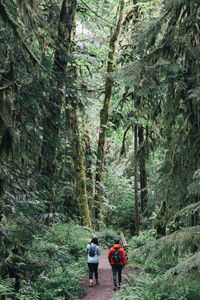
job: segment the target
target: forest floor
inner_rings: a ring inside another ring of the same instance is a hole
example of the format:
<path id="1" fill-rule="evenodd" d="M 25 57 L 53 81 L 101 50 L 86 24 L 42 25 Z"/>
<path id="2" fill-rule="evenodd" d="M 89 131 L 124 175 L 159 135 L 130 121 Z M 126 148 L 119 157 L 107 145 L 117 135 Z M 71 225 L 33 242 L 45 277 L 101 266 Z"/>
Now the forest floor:
<path id="1" fill-rule="evenodd" d="M 98 270 L 99 278 L 99 285 L 94 285 L 93 287 L 89 287 L 89 283 L 88 274 L 83 277 L 81 284 L 82 289 L 84 290 L 86 295 L 80 300 L 107 300 L 111 299 L 114 294 L 113 285 L 112 272 L 111 267 L 108 260 L 108 250 L 104 248 L 101 252 L 101 253 Z M 123 268 L 122 275 L 122 284 L 126 284 L 126 276 L 131 273 L 132 274 L 137 274 L 137 271 L 129 268 L 125 266 L 125 268 Z"/>

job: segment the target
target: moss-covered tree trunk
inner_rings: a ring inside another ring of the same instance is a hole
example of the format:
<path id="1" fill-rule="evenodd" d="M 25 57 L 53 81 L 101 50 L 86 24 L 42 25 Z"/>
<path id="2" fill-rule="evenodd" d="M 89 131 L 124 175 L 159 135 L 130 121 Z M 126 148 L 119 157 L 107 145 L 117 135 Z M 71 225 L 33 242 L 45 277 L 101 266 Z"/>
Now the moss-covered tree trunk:
<path id="1" fill-rule="evenodd" d="M 42 152 L 42 173 L 46 178 L 45 182 L 46 188 L 48 192 L 48 197 L 47 214 L 51 213 L 54 209 L 55 189 L 56 161 L 56 153 L 59 142 L 59 134 L 61 123 L 60 117 L 61 109 L 63 102 L 63 93 L 57 93 L 53 90 L 51 90 L 47 105 L 47 114 L 44 120 L 44 126 Z M 58 88 L 65 88 L 67 65 L 69 61 L 69 55 L 71 52 L 72 41 L 71 37 L 73 31 L 76 2 L 75 0 L 63 0 L 60 15 L 58 28 L 58 32 L 57 47 L 55 53 L 53 68 L 53 72 L 58 82 L 53 81 L 51 82 L 52 86 L 56 84 Z"/>
<path id="2" fill-rule="evenodd" d="M 69 89 L 76 89 L 76 69 L 74 65 L 72 67 L 71 63 L 72 55 L 74 50 L 73 41 L 72 37 L 75 32 L 75 22 L 76 0 L 63 0 L 61 12 L 60 16 L 59 31 L 59 38 L 62 39 L 61 47 L 56 51 L 58 51 L 55 55 L 55 67 L 58 69 L 60 76 L 57 87 L 53 89 L 59 91 L 57 99 L 60 99 L 59 105 L 63 104 L 62 103 L 62 97 L 65 96 L 65 109 L 67 124 L 70 134 L 69 138 L 71 143 L 72 151 L 72 155 L 74 167 L 75 175 L 75 184 L 76 194 L 80 211 L 79 212 L 81 224 L 85 226 L 90 226 L 91 223 L 88 205 L 86 186 L 86 179 L 83 160 L 83 154 L 82 150 L 79 126 L 78 113 L 78 108 L 76 94 L 73 90 L 73 97 L 67 97 L 65 94 L 65 84 L 61 85 L 62 80 L 65 73 L 69 76 L 68 78 L 68 84 L 66 87 Z M 70 57 L 70 63 L 69 60 L 69 55 Z"/>
<path id="3" fill-rule="evenodd" d="M 81 143 L 78 114 L 78 107 L 76 98 L 72 99 L 66 98 L 66 115 L 67 123 L 69 127 L 70 131 L 70 139 L 72 148 L 72 152 L 74 165 L 75 177 L 76 195 L 78 200 L 79 208 L 80 212 L 79 212 L 81 224 L 84 226 L 91 227 L 91 222 L 88 204 L 86 185 L 86 179 L 84 167 L 83 157 L 83 153 Z"/>
<path id="4" fill-rule="evenodd" d="M 146 208 L 148 192 L 147 189 L 147 181 L 146 162 L 146 158 L 145 151 L 142 150 L 140 154 L 139 160 L 140 178 L 141 197 L 141 213 L 144 214 Z M 141 124 L 138 128 L 138 132 L 139 144 L 140 148 L 144 149 L 144 144 L 143 146 L 144 138 L 144 129 L 142 125 Z"/>
<path id="5" fill-rule="evenodd" d="M 192 101 L 189 100 L 187 104 L 188 117 L 190 125 L 190 142 L 189 149 L 188 149 L 191 156 L 193 155 L 192 151 L 192 143 L 195 139 L 198 134 L 199 128 L 199 122 L 198 117 L 196 113 L 195 109 L 193 106 Z M 190 215 L 190 226 L 197 226 L 198 224 L 199 214 L 198 216 L 198 211 L 196 211 Z M 192 158 L 191 164 L 190 168 L 194 170 L 192 171 L 195 172 L 199 167 L 199 166 L 194 158 Z M 191 195 L 190 198 L 190 203 L 193 204 L 199 201 L 199 197 L 196 195 Z M 198 154 L 199 156 L 199 152 L 198 150 Z M 192 182 L 192 177 L 191 180 Z"/>
<path id="6" fill-rule="evenodd" d="M 138 144 L 138 124 L 135 124 L 134 127 L 134 159 L 135 157 L 134 166 L 134 186 L 135 204 L 135 235 L 139 235 L 139 207 L 138 190 L 138 164 L 137 160 Z"/>
<path id="7" fill-rule="evenodd" d="M 192 20 L 191 24 L 189 21 L 185 22 L 185 27 L 183 32 L 188 34 L 188 44 L 190 48 L 191 53 L 196 53 L 195 57 L 189 54 L 185 49 L 186 62 L 185 65 L 187 71 L 185 72 L 187 85 L 186 96 L 188 96 L 188 92 L 195 91 L 199 85 L 199 72 L 200 62 L 199 58 L 200 48 L 200 35 L 199 24 L 200 8 L 199 3 L 197 6 L 197 1 L 193 0 L 188 2 L 185 6 L 185 14 L 188 18 L 188 20 Z M 200 110 L 199 103 L 191 99 L 187 99 L 186 103 L 187 109 L 187 115 L 189 126 L 189 138 L 190 140 L 188 145 L 189 161 L 191 170 L 194 172 L 198 169 L 200 165 L 199 157 L 200 155 L 199 146 L 200 134 L 199 136 L 200 129 L 200 125 L 199 114 Z M 191 216 L 191 226 L 198 226 L 199 216 L 197 210 Z M 195 203 L 199 201 L 199 196 L 191 196 L 190 202 Z M 198 27 L 198 30 L 195 29 Z M 193 141 L 197 141 L 196 143 Z M 198 97 L 199 100 L 199 94 Z"/>
<path id="8" fill-rule="evenodd" d="M 86 181 L 86 176 L 84 166 L 83 152 L 82 150 L 81 139 L 78 114 L 79 110 L 77 102 L 76 93 L 73 91 L 74 97 L 66 97 L 66 118 L 69 129 L 70 134 L 70 138 L 72 150 L 72 155 L 74 167 L 75 175 L 75 185 L 77 200 L 78 200 L 80 220 L 82 225 L 89 227 L 91 226 L 91 221 L 89 209 L 88 204 L 87 192 Z M 68 50 L 68 55 L 72 55 L 74 50 L 74 42 L 72 37 L 75 32 L 75 20 L 76 0 L 71 0 L 69 1 L 63 1 L 63 14 L 61 10 L 61 14 L 63 17 L 64 23 L 68 29 L 65 33 L 66 47 Z M 76 67 L 69 64 L 67 64 L 64 66 L 70 76 L 70 82 L 68 88 L 76 89 Z"/>
<path id="9" fill-rule="evenodd" d="M 0 156 L 3 161 L 8 159 L 13 150 L 13 138 L 14 124 L 13 109 L 13 105 L 15 94 L 15 83 L 16 75 L 15 64 L 13 56 L 13 53 L 8 50 L 6 54 L 7 63 L 8 69 L 1 73 L 0 78 Z M 0 246 L 2 258 L 3 263 L 0 264 L 0 273 L 3 278 L 7 277 L 11 277 L 6 264 L 5 259 L 8 255 L 8 240 L 4 238 L 3 234 L 1 232 L 0 237 Z M 0 176 L 0 226 L 3 226 L 5 221 L 4 209 L 3 196 L 6 191 L 6 178 L 5 174 L 1 169 Z M 14 268 L 10 267 L 13 272 L 12 278 L 15 278 L 15 285 L 17 281 L 19 285 L 21 284 Z M 1 300 L 5 300 L 7 295 L 1 295 Z M 10 249 L 9 250 L 12 253 Z"/>
<path id="10" fill-rule="evenodd" d="M 188 126 L 190 129 L 190 134 L 188 146 L 188 152 L 191 157 L 189 157 L 189 159 L 190 169 L 193 170 L 193 174 L 199 167 L 198 160 L 195 158 L 198 158 L 199 154 L 199 149 L 194 147 L 194 149 L 193 149 L 192 145 L 199 133 L 200 127 L 200 123 L 196 105 L 195 104 L 190 98 L 186 103 L 187 109 Z M 190 215 L 190 225 L 193 226 L 197 226 L 199 217 L 198 215 L 198 211 L 195 212 Z M 190 202 L 191 204 L 195 203 L 199 201 L 199 197 L 196 195 L 191 195 L 190 198 Z M 188 72 L 188 76 L 191 77 L 192 75 L 193 70 L 192 70 L 189 65 Z M 188 79 L 188 86 L 192 91 L 193 87 L 190 81 Z M 192 181 L 192 178 L 189 179 Z M 194 151 L 195 148 L 196 151 Z"/>
<path id="11" fill-rule="evenodd" d="M 104 164 L 104 158 L 106 135 L 109 111 L 109 105 L 112 93 L 113 82 L 112 75 L 111 75 L 114 70 L 114 65 L 115 45 L 119 35 L 120 31 L 120 27 L 122 23 L 123 18 L 124 0 L 120 0 L 119 5 L 118 20 L 115 28 L 111 30 L 111 35 L 109 45 L 108 61 L 107 70 L 107 74 L 105 86 L 105 94 L 104 103 L 103 107 L 100 112 L 100 125 L 98 143 L 96 167 L 95 185 L 96 183 L 95 200 L 95 216 L 96 220 L 102 220 L 102 214 L 101 216 L 102 206 L 102 197 L 103 193 L 102 184 L 102 176 Z"/>
<path id="12" fill-rule="evenodd" d="M 13 104 L 15 93 L 15 82 L 16 76 L 14 58 L 12 52 L 8 51 L 7 52 L 7 57 L 4 59 L 7 59 L 8 63 L 8 68 L 7 72 L 1 73 L 0 78 L 0 157 L 4 156 L 4 158 L 7 158 L 12 151 L 13 147 L 13 131 L 14 127 L 13 110 Z"/>
<path id="13" fill-rule="evenodd" d="M 166 235 L 166 230 L 168 221 L 170 216 L 169 217 L 170 212 L 165 200 L 163 201 L 162 201 L 158 212 L 156 218 L 154 220 L 154 227 L 156 230 L 156 238 L 158 239 Z"/>
<path id="14" fill-rule="evenodd" d="M 86 177 L 87 185 L 88 203 L 90 211 L 92 211 L 93 205 L 93 182 L 92 165 L 92 151 L 91 147 L 90 138 L 88 131 L 86 130 L 85 119 L 84 115 L 82 113 L 82 139 L 85 156 Z"/>

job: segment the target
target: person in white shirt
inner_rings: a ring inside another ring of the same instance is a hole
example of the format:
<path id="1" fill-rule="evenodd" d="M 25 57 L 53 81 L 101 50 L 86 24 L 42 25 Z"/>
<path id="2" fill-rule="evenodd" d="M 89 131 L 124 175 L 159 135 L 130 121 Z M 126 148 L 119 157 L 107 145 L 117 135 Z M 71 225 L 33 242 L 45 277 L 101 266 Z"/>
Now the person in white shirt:
<path id="1" fill-rule="evenodd" d="M 86 249 L 87 253 L 87 261 L 89 269 L 89 286 L 92 287 L 93 285 L 93 273 L 95 276 L 96 283 L 97 285 L 99 284 L 98 277 L 98 271 L 99 257 L 101 253 L 100 248 L 98 245 L 98 240 L 96 236 L 95 235 L 92 239 L 90 244 L 88 244 Z"/>

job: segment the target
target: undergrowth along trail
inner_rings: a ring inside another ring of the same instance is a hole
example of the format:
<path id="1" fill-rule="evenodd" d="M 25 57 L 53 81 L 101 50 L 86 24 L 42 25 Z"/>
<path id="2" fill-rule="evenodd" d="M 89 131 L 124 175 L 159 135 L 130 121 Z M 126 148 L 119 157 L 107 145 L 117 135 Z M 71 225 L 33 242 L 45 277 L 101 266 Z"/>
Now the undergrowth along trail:
<path id="1" fill-rule="evenodd" d="M 92 299 L 101 300 L 107 300 L 111 299 L 115 292 L 113 290 L 113 284 L 111 267 L 108 261 L 108 249 L 102 249 L 100 259 L 99 266 L 98 271 L 99 269 L 99 285 L 95 285 L 91 288 L 90 286 L 89 288 L 89 283 L 88 274 L 83 277 L 81 285 L 86 294 L 81 300 L 94 300 Z M 128 268 L 125 266 L 122 273 L 122 284 L 126 284 L 126 276 L 130 273 L 128 272 L 136 274 L 136 270 L 132 270 Z"/>

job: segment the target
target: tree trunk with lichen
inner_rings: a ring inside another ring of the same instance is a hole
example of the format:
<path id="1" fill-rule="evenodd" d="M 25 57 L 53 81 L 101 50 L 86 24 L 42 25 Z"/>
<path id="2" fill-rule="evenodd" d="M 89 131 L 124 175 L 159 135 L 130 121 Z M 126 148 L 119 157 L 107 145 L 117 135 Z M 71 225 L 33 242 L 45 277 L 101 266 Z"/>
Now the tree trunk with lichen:
<path id="1" fill-rule="evenodd" d="M 197 133 L 199 130 L 199 128 L 195 109 L 191 100 L 190 99 L 187 103 L 188 120 L 189 120 L 190 128 L 190 132 L 191 138 L 190 136 L 191 141 L 195 140 Z M 198 211 L 195 212 L 190 215 L 190 225 L 193 226 L 197 226 L 198 224 Z M 197 196 L 191 196 L 190 198 L 190 202 L 191 204 L 195 203 L 199 201 L 199 197 Z M 193 172 L 195 172 L 198 167 L 198 164 L 197 166 L 195 160 L 192 167 L 192 165 L 191 164 L 191 169 L 193 166 Z M 191 69 L 190 72 L 192 73 Z M 190 147 L 189 150 L 190 152 Z M 192 90 L 192 87 L 191 88 Z M 192 153 L 191 154 L 192 156 Z"/>
<path id="2" fill-rule="evenodd" d="M 100 112 L 100 125 L 98 143 L 96 169 L 95 183 L 96 187 L 95 196 L 95 220 L 102 220 L 102 206 L 103 202 L 102 197 L 103 193 L 102 182 L 102 176 L 104 164 L 105 145 L 106 137 L 106 133 L 108 122 L 109 109 L 109 105 L 112 93 L 113 80 L 111 75 L 114 70 L 114 65 L 115 45 L 119 35 L 120 31 L 120 27 L 122 23 L 123 15 L 124 4 L 124 0 L 120 0 L 119 4 L 118 21 L 113 31 L 111 28 L 111 34 L 109 46 L 108 61 L 107 70 L 107 74 L 105 86 L 105 94 L 104 103 L 103 107 Z"/>
<path id="3" fill-rule="evenodd" d="M 7 160 L 12 152 L 13 150 L 13 142 L 14 144 L 13 137 L 14 124 L 13 111 L 13 104 L 15 93 L 15 82 L 16 76 L 14 60 L 13 53 L 8 50 L 7 53 L 8 69 L 6 73 L 1 73 L 0 80 L 0 157 Z M 1 171 L 0 182 L 0 225 L 4 225 L 5 219 L 3 202 L 2 198 L 6 190 L 6 183 L 5 174 Z M 5 241 L 4 237 L 1 233 L 0 240 L 0 244 L 2 255 L 5 261 L 8 252 L 7 241 Z M 9 277 L 9 273 L 7 269 L 5 271 L 5 263 L 0 265 L 0 270 L 1 276 Z M 15 278 L 15 282 L 18 280 L 19 285 L 20 283 L 17 276 L 15 271 L 13 278 Z M 1 300 L 5 300 L 7 295 L 1 295 Z"/>
<path id="4" fill-rule="evenodd" d="M 60 18 L 58 34 L 59 38 L 61 41 L 60 47 L 57 48 L 57 52 L 55 54 L 55 61 L 54 65 L 58 75 L 58 82 L 57 86 L 53 90 L 61 92 L 56 94 L 59 100 L 59 109 L 61 109 L 62 102 L 63 96 L 65 97 L 66 115 L 67 124 L 70 132 L 70 138 L 72 150 L 72 155 L 74 167 L 75 175 L 75 185 L 76 193 L 80 211 L 79 213 L 80 215 L 81 224 L 85 226 L 90 226 L 91 224 L 87 198 L 85 170 L 84 171 L 83 156 L 79 129 L 78 110 L 78 106 L 76 96 L 73 90 L 74 97 L 67 97 L 65 94 L 65 85 L 64 80 L 66 79 L 66 75 L 70 77 L 70 87 L 68 84 L 67 88 L 71 89 L 75 89 L 76 84 L 76 68 L 70 64 L 69 59 L 69 55 L 72 55 L 74 49 L 73 44 L 74 44 L 72 36 L 75 32 L 75 20 L 76 0 L 63 0 Z"/>
<path id="5" fill-rule="evenodd" d="M 88 200 L 88 203 L 90 211 L 92 211 L 93 205 L 93 183 L 92 164 L 92 152 L 90 142 L 90 137 L 88 131 L 86 130 L 85 119 L 84 115 L 82 113 L 82 138 L 83 148 L 85 155 L 85 159 L 86 175 Z"/>
<path id="6" fill-rule="evenodd" d="M 81 145 L 81 141 L 79 129 L 79 122 L 77 113 L 78 109 L 77 101 L 75 98 L 73 99 L 66 98 L 66 115 L 67 123 L 69 127 L 70 131 L 70 139 L 72 147 L 73 159 L 74 164 L 75 176 L 76 193 L 78 201 L 80 213 L 80 217 L 81 225 L 89 227 L 91 226 L 91 222 L 88 204 L 87 194 L 86 187 L 86 179 L 83 160 L 83 154 Z"/>
<path id="7" fill-rule="evenodd" d="M 147 181 L 146 162 L 146 157 L 144 151 L 141 151 L 141 147 L 143 147 L 144 137 L 144 129 L 142 125 L 138 126 L 138 134 L 140 150 L 141 152 L 139 156 L 139 162 L 140 176 L 140 180 L 141 198 L 141 213 L 145 215 L 145 211 L 148 199 L 147 198 L 148 194 L 147 187 Z"/>
<path id="8" fill-rule="evenodd" d="M 166 230 L 167 224 L 169 220 L 169 213 L 170 215 L 169 209 L 167 205 L 165 200 L 163 201 L 162 201 L 158 212 L 156 218 L 154 220 L 154 227 L 156 230 L 156 238 L 158 239 L 164 236 L 166 236 Z"/>
<path id="9" fill-rule="evenodd" d="M 0 75 L 0 107 L 0 156 L 4 156 L 7 157 L 11 154 L 13 147 L 13 131 L 14 127 L 13 116 L 13 102 L 15 91 L 15 81 L 16 77 L 15 70 L 15 65 L 14 60 L 13 53 L 9 51 L 7 51 L 7 57 L 9 68 L 7 72 L 6 71 Z"/>
<path id="10" fill-rule="evenodd" d="M 46 212 L 49 214 L 53 212 L 55 208 L 54 200 L 55 198 L 55 186 L 56 164 L 56 155 L 57 149 L 59 142 L 60 120 L 61 107 L 62 107 L 64 98 L 62 93 L 57 93 L 53 90 L 50 91 L 50 95 L 47 106 L 48 106 L 48 110 L 47 115 L 44 121 L 43 143 L 42 148 L 42 173 L 46 178 L 45 183 L 45 187 L 48 191 L 49 199 L 47 206 Z M 57 80 L 56 85 L 59 89 L 65 88 L 65 85 L 67 73 L 67 65 L 69 61 L 69 55 L 71 52 L 72 42 L 72 38 L 71 38 L 73 30 L 76 5 L 76 0 L 63 0 L 60 15 L 58 30 L 58 40 L 54 59 L 53 72 Z M 55 80 L 51 85 L 55 84 Z"/>
<path id="11" fill-rule="evenodd" d="M 138 191 L 138 163 L 137 159 L 138 145 L 138 124 L 135 124 L 134 127 L 134 159 L 135 157 L 134 164 L 134 185 L 135 203 L 135 235 L 139 236 L 139 208 Z"/>
<path id="12" fill-rule="evenodd" d="M 79 208 L 79 213 L 81 225 L 89 227 L 91 226 L 91 221 L 89 209 L 88 204 L 87 189 L 86 184 L 86 178 L 84 166 L 83 153 L 81 143 L 81 138 L 79 126 L 79 122 L 78 113 L 79 109 L 75 93 L 74 92 L 74 97 L 66 97 L 66 108 L 65 110 L 66 114 L 66 118 L 70 133 L 70 138 L 72 150 L 72 155 L 74 167 L 75 175 L 75 184 L 76 194 L 78 202 Z M 68 31 L 64 32 L 66 33 L 65 38 L 67 46 L 68 51 L 68 55 L 72 54 L 74 50 L 74 44 L 72 36 L 75 34 L 75 29 L 76 27 L 75 20 L 76 0 L 72 0 L 70 1 L 63 1 L 63 5 L 65 13 L 63 13 L 63 17 L 65 21 Z M 70 75 L 70 80 L 71 84 L 70 88 L 76 89 L 76 69 L 74 66 L 70 66 L 70 64 L 63 65 Z M 68 12 L 68 18 L 66 17 Z"/>

